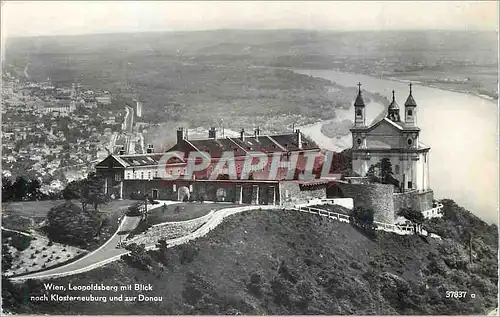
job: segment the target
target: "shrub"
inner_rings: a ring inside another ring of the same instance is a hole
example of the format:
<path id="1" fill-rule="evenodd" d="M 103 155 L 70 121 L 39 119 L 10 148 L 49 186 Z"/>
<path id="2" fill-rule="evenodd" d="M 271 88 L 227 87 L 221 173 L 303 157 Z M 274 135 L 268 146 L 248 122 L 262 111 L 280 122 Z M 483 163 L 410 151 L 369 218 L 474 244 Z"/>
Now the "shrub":
<path id="1" fill-rule="evenodd" d="M 153 261 L 150 255 L 146 251 L 144 245 L 138 245 L 133 243 L 126 246 L 125 248 L 130 251 L 130 254 L 126 255 L 122 257 L 125 261 L 127 263 L 132 266 L 145 271 L 149 271 Z"/>
<path id="2" fill-rule="evenodd" d="M 47 246 L 51 247 L 49 246 L 53 246 L 53 241 L 51 240 L 50 239 L 47 245 Z"/>
<path id="3" fill-rule="evenodd" d="M 47 233 L 50 240 L 47 246 L 52 246 L 54 241 L 74 245 L 85 245 L 95 237 L 100 227 L 101 219 L 98 213 L 92 212 L 84 212 L 82 208 L 70 202 L 66 202 L 53 208 L 47 213 L 47 220 L 48 224 L 46 228 Z"/>
<path id="4" fill-rule="evenodd" d="M 34 254 L 31 254 L 30 259 L 35 259 L 36 258 Z"/>
<path id="5" fill-rule="evenodd" d="M 199 252 L 199 248 L 194 246 L 191 244 L 182 244 L 180 248 L 181 255 L 180 256 L 180 263 L 183 264 L 192 262 Z"/>

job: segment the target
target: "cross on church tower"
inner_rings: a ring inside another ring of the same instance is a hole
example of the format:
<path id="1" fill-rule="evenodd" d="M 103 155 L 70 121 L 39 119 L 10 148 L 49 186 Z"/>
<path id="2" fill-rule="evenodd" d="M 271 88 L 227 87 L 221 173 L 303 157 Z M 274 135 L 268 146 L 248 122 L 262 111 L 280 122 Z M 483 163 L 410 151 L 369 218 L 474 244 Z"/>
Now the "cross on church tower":
<path id="1" fill-rule="evenodd" d="M 361 85 L 362 85 L 359 81 L 358 84 L 357 84 L 359 88 L 359 92 L 361 92 Z"/>
<path id="2" fill-rule="evenodd" d="M 410 91 L 410 96 L 412 93 L 412 84 L 410 81 L 409 85 Z"/>

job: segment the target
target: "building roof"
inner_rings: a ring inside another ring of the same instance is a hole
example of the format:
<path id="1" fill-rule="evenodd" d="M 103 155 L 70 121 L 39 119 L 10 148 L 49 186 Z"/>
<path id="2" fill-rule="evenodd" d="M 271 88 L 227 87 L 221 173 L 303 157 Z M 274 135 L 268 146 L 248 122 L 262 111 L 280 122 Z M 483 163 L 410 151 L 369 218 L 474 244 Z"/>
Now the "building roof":
<path id="1" fill-rule="evenodd" d="M 410 93 L 405 103 L 405 106 L 412 106 L 416 107 L 417 106 L 415 101 L 411 93 Z"/>
<path id="2" fill-rule="evenodd" d="M 214 139 L 208 139 L 186 140 L 173 146 L 167 151 L 181 151 L 185 152 L 194 151 L 208 152 L 212 158 L 219 158 L 225 152 L 232 152 L 237 156 L 242 156 L 249 152 L 262 152 L 266 153 L 292 151 L 299 151 L 319 149 L 318 145 L 301 133 L 302 147 L 300 150 L 297 143 L 297 137 L 296 133 L 288 133 L 290 134 L 269 135 L 245 136 L 243 141 L 241 138 L 234 138 L 230 137 Z"/>
<path id="3" fill-rule="evenodd" d="M 355 101 L 354 106 L 363 107 L 365 107 L 365 104 L 361 94 L 361 92 L 360 90 L 357 96 Z"/>
<path id="4" fill-rule="evenodd" d="M 395 92 L 394 90 L 392 91 L 393 95 L 392 100 L 388 107 L 389 110 L 394 109 L 394 110 L 399 109 L 399 106 L 395 100 Z"/>
<path id="5" fill-rule="evenodd" d="M 133 167 L 149 166 L 158 165 L 164 153 L 152 153 L 150 154 L 144 154 L 122 155 L 117 155 L 113 154 L 109 156 L 97 164 L 96 166 L 102 167 L 106 167 L 113 166 L 112 162 L 113 160 L 121 166 L 126 168 Z M 171 164 L 176 163 L 181 163 L 185 161 L 182 157 L 176 156 L 175 160 L 172 158 L 167 161 Z"/>

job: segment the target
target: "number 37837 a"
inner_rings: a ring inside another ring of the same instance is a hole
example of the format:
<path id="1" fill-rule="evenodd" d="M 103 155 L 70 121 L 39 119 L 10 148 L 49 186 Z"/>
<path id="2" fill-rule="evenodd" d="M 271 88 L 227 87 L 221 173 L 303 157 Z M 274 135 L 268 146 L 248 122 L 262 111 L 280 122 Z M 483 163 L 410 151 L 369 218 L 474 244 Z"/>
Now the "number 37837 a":
<path id="1" fill-rule="evenodd" d="M 467 294 L 467 291 L 446 291 L 446 298 L 466 298 Z"/>

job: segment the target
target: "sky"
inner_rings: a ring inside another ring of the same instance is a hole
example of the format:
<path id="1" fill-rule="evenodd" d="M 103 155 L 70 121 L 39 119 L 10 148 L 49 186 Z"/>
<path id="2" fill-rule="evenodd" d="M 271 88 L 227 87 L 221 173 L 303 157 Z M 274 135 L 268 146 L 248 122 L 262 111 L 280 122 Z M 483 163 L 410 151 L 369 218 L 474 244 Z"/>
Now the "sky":
<path id="1" fill-rule="evenodd" d="M 434 29 L 467 30 L 498 30 L 497 1 L 456 1 L 452 2 L 424 1 L 348 1 L 306 1 L 302 2 L 278 1 L 255 1 L 251 2 L 239 1 L 206 1 L 202 2 L 190 1 L 182 2 L 140 1 L 17 1 L 2 1 L 2 37 L 84 34 L 95 33 L 136 32 L 175 30 L 240 29 L 278 29 L 283 28 L 304 29 L 363 30 Z"/>

